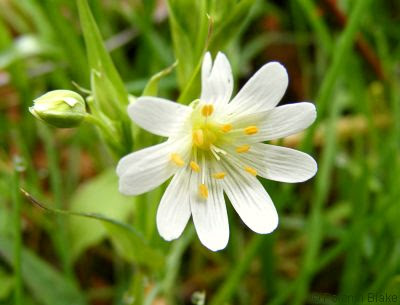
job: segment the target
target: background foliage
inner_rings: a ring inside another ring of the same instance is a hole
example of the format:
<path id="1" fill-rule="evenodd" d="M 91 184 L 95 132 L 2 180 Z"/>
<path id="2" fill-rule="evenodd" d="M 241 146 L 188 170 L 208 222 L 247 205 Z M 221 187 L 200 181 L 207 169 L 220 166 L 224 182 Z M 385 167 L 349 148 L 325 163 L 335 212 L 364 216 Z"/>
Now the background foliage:
<path id="1" fill-rule="evenodd" d="M 379 298 L 383 294 L 400 297 L 400 149 L 400 31 L 400 4 L 394 0 L 300 0 L 278 1 L 246 0 L 159 1 L 53 0 L 2 0 L 0 7 L 0 304 L 72 305 L 107 304 L 203 304 L 204 295 L 208 304 L 363 304 L 371 297 L 374 303 L 388 304 Z M 199 243 L 191 226 L 178 241 L 167 243 L 160 238 L 155 227 L 155 214 L 163 188 L 133 199 L 118 194 L 115 170 L 117 159 L 128 152 L 163 140 L 141 131 L 130 123 L 125 111 L 129 96 L 139 96 L 144 92 L 188 103 L 198 95 L 200 59 L 206 49 L 226 52 L 232 63 L 237 89 L 265 62 L 277 59 L 288 68 L 290 84 L 282 104 L 303 100 L 312 100 L 318 108 L 318 118 L 308 133 L 284 139 L 280 144 L 305 150 L 318 159 L 319 171 L 316 177 L 306 183 L 294 185 L 263 181 L 280 214 L 280 226 L 272 235 L 258 235 L 245 228 L 229 205 L 231 238 L 227 248 L 217 253 L 210 252 Z M 28 111 L 33 99 L 50 90 L 62 88 L 92 95 L 91 112 L 101 123 L 90 121 L 75 129 L 54 129 L 36 120 Z M 54 209 L 51 213 L 30 203 L 29 196 Z M 20 186 L 31 195 L 21 193 Z"/>

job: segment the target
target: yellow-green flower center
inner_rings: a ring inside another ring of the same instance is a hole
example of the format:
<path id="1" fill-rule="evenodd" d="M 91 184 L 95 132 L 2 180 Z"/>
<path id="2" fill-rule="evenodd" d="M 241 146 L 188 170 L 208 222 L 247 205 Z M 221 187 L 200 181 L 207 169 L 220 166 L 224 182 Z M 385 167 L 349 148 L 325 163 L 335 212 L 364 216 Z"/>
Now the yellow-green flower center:
<path id="1" fill-rule="evenodd" d="M 235 129 L 232 123 L 224 121 L 216 112 L 213 104 L 201 103 L 198 99 L 192 103 L 193 111 L 190 118 L 192 141 L 192 150 L 190 158 L 188 162 L 190 167 L 193 172 L 200 176 L 200 181 L 198 193 L 201 199 L 208 199 L 208 188 L 205 181 L 205 171 L 207 167 L 206 163 L 210 161 L 214 158 L 219 161 L 222 155 L 228 157 L 229 153 L 222 148 L 230 146 L 235 147 L 235 154 L 245 154 L 251 149 L 249 144 L 234 145 L 237 135 L 242 135 L 251 136 L 259 132 L 257 125 L 252 125 Z M 186 163 L 179 154 L 174 152 L 170 157 L 172 162 L 178 167 L 183 167 Z M 224 179 L 227 174 L 225 171 L 220 171 L 216 169 L 208 167 L 208 170 L 211 170 L 211 176 L 216 180 Z M 245 171 L 254 176 L 257 176 L 257 170 L 245 164 L 239 160 L 238 165 L 242 167 Z"/>
<path id="2" fill-rule="evenodd" d="M 226 137 L 223 136 L 231 129 L 230 125 L 222 125 L 216 122 L 213 118 L 214 110 L 214 106 L 211 104 L 204 104 L 197 107 L 193 113 L 192 118 L 192 141 L 194 146 L 202 150 L 210 150 L 212 146 L 222 142 Z"/>

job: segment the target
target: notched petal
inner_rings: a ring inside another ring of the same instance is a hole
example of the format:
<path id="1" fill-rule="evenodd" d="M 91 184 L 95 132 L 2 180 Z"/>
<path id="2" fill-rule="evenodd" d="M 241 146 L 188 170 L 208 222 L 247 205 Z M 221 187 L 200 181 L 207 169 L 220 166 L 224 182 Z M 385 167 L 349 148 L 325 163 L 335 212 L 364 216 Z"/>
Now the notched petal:
<path id="1" fill-rule="evenodd" d="M 288 86 L 288 75 L 284 66 L 277 62 L 271 62 L 266 64 L 257 71 L 248 81 L 234 98 L 229 105 L 231 111 L 240 114 L 248 114 L 268 110 L 274 108 L 279 102 L 283 96 Z"/>
<path id="2" fill-rule="evenodd" d="M 141 127 L 154 134 L 166 137 L 169 137 L 177 133 L 185 121 L 192 111 L 192 108 L 181 104 L 157 97 L 141 97 L 128 106 L 128 113 L 131 119 Z"/>

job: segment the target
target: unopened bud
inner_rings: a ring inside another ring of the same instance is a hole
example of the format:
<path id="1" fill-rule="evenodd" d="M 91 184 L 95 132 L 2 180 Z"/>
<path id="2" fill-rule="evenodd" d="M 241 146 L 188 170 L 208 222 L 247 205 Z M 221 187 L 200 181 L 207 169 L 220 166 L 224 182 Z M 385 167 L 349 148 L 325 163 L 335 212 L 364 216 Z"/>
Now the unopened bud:
<path id="1" fill-rule="evenodd" d="M 84 119 L 86 115 L 85 101 L 78 93 L 68 90 L 55 90 L 49 92 L 34 100 L 34 105 L 28 109 L 36 118 L 56 127 L 61 128 L 69 128 L 78 126 Z"/>

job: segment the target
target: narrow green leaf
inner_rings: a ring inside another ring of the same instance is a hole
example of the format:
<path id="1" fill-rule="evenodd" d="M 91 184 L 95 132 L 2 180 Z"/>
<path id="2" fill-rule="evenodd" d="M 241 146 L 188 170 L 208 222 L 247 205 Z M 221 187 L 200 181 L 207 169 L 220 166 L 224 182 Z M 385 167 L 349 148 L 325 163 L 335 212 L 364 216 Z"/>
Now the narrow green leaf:
<path id="1" fill-rule="evenodd" d="M 70 281 L 66 279 L 50 265 L 41 259 L 28 249 L 24 248 L 22 252 L 22 275 L 24 282 L 31 291 L 37 301 L 43 305 L 72 305 L 86 305 L 87 303 L 81 291 Z M 13 241 L 0 235 L 0 255 L 11 265 L 12 260 Z"/>
<path id="2" fill-rule="evenodd" d="M 92 69 L 91 74 L 91 86 L 93 97 L 97 107 L 99 107 L 103 113 L 113 120 L 118 120 L 120 117 L 120 111 L 122 110 L 118 101 L 118 95 L 114 88 L 112 83 L 106 73 Z"/>
<path id="3" fill-rule="evenodd" d="M 211 38 L 210 49 L 213 53 L 223 49 L 227 44 L 234 39 L 242 27 L 252 7 L 256 0 L 242 0 L 237 4 L 226 14 L 226 18 L 224 18 L 220 24 L 216 24 L 216 29 L 214 33 Z"/>
<path id="4" fill-rule="evenodd" d="M 115 246 L 120 255 L 129 261 L 148 266 L 156 269 L 162 267 L 164 263 L 164 259 L 161 253 L 156 250 L 152 249 L 148 243 L 136 229 L 128 224 L 104 216 L 100 214 L 69 211 L 51 208 L 41 203 L 34 198 L 27 192 L 25 190 L 21 189 L 27 199 L 34 204 L 47 211 L 58 214 L 62 214 L 68 216 L 78 216 L 88 218 L 92 220 L 100 220 L 102 225 L 103 225 L 110 235 Z M 102 201 L 107 203 L 112 202 L 113 204 L 112 208 L 119 210 L 115 206 L 115 202 L 106 200 L 103 193 L 103 196 L 97 197 L 93 204 L 98 204 Z M 81 229 L 76 232 L 85 236 Z M 95 192 L 99 192 L 98 188 Z M 109 193 L 108 189 L 105 193 Z M 88 194 L 93 192 L 88 192 Z"/>
<path id="5" fill-rule="evenodd" d="M 143 96 L 157 96 L 158 94 L 158 89 L 160 80 L 164 77 L 171 73 L 173 69 L 177 66 L 178 62 L 175 62 L 175 63 L 163 70 L 152 76 L 143 91 Z"/>
<path id="6" fill-rule="evenodd" d="M 2 301 L 11 295 L 11 293 L 14 287 L 14 279 L 13 275 L 7 273 L 2 269 L 0 269 L 0 284 L 1 282 L 0 289 L 0 301 Z"/>
<path id="7" fill-rule="evenodd" d="M 102 37 L 86 0 L 77 0 L 78 7 L 81 25 L 86 45 L 90 68 L 105 74 L 112 83 L 118 97 L 118 102 L 124 105 L 128 105 L 128 95 L 123 82 L 113 63 L 111 58 L 104 45 Z"/>
<path id="8" fill-rule="evenodd" d="M 168 4 L 170 25 L 171 29 L 175 55 L 179 63 L 177 68 L 178 82 L 181 90 L 185 87 L 187 82 L 192 76 L 193 71 L 195 68 L 202 55 L 208 31 L 208 22 L 206 1 L 169 0 Z M 191 14 L 186 13 L 191 11 Z"/>

